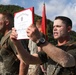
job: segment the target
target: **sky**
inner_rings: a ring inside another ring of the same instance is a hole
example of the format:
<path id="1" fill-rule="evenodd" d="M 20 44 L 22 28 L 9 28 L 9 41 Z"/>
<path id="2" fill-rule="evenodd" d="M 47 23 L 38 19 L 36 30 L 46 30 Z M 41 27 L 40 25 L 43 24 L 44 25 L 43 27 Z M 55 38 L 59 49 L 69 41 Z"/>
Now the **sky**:
<path id="1" fill-rule="evenodd" d="M 39 15 L 40 17 L 42 15 L 42 11 L 43 3 L 45 3 L 46 9 L 46 13 L 47 19 L 52 20 L 50 21 L 54 21 L 54 18 L 57 16 L 65 16 L 69 17 L 72 21 L 73 22 L 73 26 L 72 30 L 76 31 L 76 0 L 0 0 L 0 4 L 6 5 L 10 5 L 8 4 L 12 5 L 16 5 L 26 8 L 34 7 L 34 10 L 35 14 Z"/>

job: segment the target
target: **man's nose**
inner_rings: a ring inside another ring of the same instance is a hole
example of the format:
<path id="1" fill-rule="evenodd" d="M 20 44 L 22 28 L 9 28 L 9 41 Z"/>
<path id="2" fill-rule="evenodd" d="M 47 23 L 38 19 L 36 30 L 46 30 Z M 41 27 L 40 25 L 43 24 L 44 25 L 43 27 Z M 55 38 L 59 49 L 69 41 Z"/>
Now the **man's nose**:
<path id="1" fill-rule="evenodd" d="M 53 30 L 56 31 L 57 29 L 57 27 L 54 27 Z"/>

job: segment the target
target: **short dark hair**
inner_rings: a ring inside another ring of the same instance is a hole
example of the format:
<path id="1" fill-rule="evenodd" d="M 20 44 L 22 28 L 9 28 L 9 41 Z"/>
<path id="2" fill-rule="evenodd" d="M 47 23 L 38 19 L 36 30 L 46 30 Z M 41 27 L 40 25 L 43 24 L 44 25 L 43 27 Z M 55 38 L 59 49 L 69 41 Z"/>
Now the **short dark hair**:
<path id="1" fill-rule="evenodd" d="M 5 18 L 9 20 L 10 22 L 14 20 L 14 16 L 10 13 L 8 12 L 4 12 L 1 14 L 3 14 Z"/>
<path id="2" fill-rule="evenodd" d="M 58 16 L 54 18 L 56 19 L 55 20 L 59 19 L 63 21 L 64 25 L 65 23 L 67 27 L 70 26 L 72 27 L 72 20 L 70 18 L 63 16 Z"/>

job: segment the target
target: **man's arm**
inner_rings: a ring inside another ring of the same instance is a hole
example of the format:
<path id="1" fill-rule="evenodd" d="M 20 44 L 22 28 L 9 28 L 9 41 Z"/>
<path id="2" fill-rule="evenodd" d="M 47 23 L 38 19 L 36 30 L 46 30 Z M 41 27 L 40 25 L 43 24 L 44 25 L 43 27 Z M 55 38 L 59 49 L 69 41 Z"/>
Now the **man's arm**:
<path id="1" fill-rule="evenodd" d="M 26 51 L 22 44 L 19 40 L 15 40 L 14 42 L 17 48 L 17 51 L 20 56 L 25 63 L 26 64 L 41 64 L 42 63 L 39 57 L 38 58 L 38 54 L 34 54 L 30 55 L 29 51 L 28 53 L 27 50 Z"/>
<path id="2" fill-rule="evenodd" d="M 40 45 L 40 46 L 42 49 L 50 58 L 64 67 L 70 67 L 75 66 L 75 59 L 71 54 L 66 52 L 59 48 L 58 48 L 51 44 L 46 41 L 44 44 Z M 31 40 L 37 43 L 38 43 L 38 42 L 41 37 L 39 32 L 37 28 L 33 25 L 31 25 L 27 30 L 27 34 Z"/>
<path id="3" fill-rule="evenodd" d="M 23 61 L 18 54 L 17 56 L 20 61 L 19 74 L 20 75 L 27 75 L 29 65 L 23 62 Z"/>
<path id="4" fill-rule="evenodd" d="M 75 66 L 75 61 L 74 57 L 70 54 L 59 48 L 58 48 L 51 44 L 47 42 L 43 45 L 41 45 L 42 50 L 53 60 L 58 63 L 64 67 L 70 67 Z"/>
<path id="5" fill-rule="evenodd" d="M 21 42 L 22 41 L 17 40 L 17 36 L 18 36 L 16 32 L 16 29 L 14 28 L 12 28 L 12 32 L 10 36 L 11 41 L 13 42 L 17 49 L 16 49 L 18 53 L 22 59 L 26 64 L 41 64 L 42 63 L 39 57 L 38 58 L 38 54 L 36 54 L 30 55 L 28 51 L 27 53 L 27 51 L 23 46 Z"/>

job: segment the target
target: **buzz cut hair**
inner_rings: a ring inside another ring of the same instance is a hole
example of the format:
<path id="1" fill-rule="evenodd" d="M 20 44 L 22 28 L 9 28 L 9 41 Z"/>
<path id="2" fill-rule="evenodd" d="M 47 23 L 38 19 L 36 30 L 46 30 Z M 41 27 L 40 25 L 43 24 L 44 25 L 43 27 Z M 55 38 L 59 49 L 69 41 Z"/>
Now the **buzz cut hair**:
<path id="1" fill-rule="evenodd" d="M 59 16 L 55 17 L 55 20 L 59 19 L 63 21 L 63 22 L 67 27 L 70 26 L 72 27 L 72 20 L 70 18 L 63 16 Z"/>

